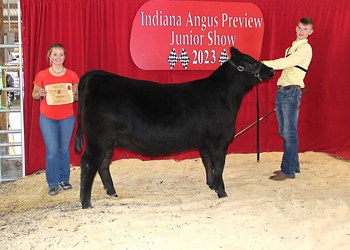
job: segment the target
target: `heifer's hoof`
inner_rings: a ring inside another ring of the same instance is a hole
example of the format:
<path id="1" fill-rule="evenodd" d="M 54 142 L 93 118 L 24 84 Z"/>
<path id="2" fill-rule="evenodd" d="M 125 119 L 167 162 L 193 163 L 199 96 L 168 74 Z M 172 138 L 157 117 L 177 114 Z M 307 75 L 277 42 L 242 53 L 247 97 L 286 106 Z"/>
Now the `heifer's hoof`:
<path id="1" fill-rule="evenodd" d="M 112 194 L 110 194 L 106 193 L 110 196 L 113 197 L 118 197 L 118 195 L 116 193 Z"/>
<path id="2" fill-rule="evenodd" d="M 221 198 L 227 197 L 227 195 L 225 191 L 220 191 L 216 190 L 218 197 Z"/>
<path id="3" fill-rule="evenodd" d="M 116 192 L 114 188 L 107 189 L 109 188 L 104 188 L 105 192 L 106 190 L 107 195 L 114 197 L 118 197 L 118 194 L 117 196 Z"/>
<path id="4" fill-rule="evenodd" d="M 90 202 L 86 203 L 82 202 L 82 209 L 85 209 L 92 208 L 91 203 Z"/>

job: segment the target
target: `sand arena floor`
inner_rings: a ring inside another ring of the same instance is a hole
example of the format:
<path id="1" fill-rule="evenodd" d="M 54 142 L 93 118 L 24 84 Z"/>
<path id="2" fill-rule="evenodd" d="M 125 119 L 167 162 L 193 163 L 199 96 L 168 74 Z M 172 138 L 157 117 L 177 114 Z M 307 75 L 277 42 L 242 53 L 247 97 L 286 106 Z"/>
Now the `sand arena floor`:
<path id="1" fill-rule="evenodd" d="M 350 249 L 350 162 L 337 159 L 321 153 L 308 152 L 300 154 L 302 173 L 297 175 L 296 179 L 279 182 L 268 180 L 273 171 L 279 169 L 282 153 L 262 153 L 261 161 L 257 164 L 255 154 L 238 154 L 228 155 L 224 172 L 227 198 L 218 199 L 214 191 L 210 190 L 205 183 L 205 172 L 200 159 L 194 159 L 177 162 L 170 160 L 143 162 L 139 160 L 122 160 L 113 162 L 110 169 L 119 198 L 113 198 L 106 195 L 98 175 L 95 179 L 92 196 L 92 209 L 82 210 L 79 200 L 80 170 L 79 166 L 71 168 L 71 178 L 72 190 L 64 191 L 53 197 L 49 196 L 44 171 L 10 182 L 0 183 L 0 249 L 175 249 L 228 249 L 294 249 Z"/>

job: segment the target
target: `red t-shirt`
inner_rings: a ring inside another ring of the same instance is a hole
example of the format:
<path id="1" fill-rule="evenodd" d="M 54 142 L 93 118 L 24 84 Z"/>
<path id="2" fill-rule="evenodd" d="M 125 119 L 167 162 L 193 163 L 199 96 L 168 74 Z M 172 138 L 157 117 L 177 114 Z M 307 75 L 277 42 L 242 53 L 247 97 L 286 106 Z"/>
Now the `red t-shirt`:
<path id="1" fill-rule="evenodd" d="M 36 77 L 33 83 L 38 86 L 43 88 L 47 85 L 58 83 L 72 83 L 73 86 L 79 82 L 79 78 L 76 73 L 66 68 L 66 73 L 62 76 L 54 76 L 50 73 L 49 68 L 39 72 Z M 40 113 L 46 117 L 52 119 L 59 120 L 68 118 L 74 115 L 73 107 L 73 103 L 66 104 L 62 105 L 47 105 L 46 97 L 44 97 L 40 105 Z"/>

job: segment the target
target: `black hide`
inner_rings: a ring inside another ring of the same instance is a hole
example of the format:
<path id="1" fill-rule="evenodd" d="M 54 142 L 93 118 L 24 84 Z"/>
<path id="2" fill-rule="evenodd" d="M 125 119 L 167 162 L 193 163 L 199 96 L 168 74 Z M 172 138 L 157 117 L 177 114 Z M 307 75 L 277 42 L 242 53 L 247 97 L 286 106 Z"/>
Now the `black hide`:
<path id="1" fill-rule="evenodd" d="M 245 94 L 261 81 L 272 79 L 274 71 L 248 55 L 240 53 L 237 49 L 231 47 L 231 59 L 222 65 L 207 78 L 178 84 L 161 84 L 155 82 L 131 79 L 99 70 L 88 71 L 80 80 L 79 87 L 79 96 L 78 127 L 75 139 L 75 152 L 81 152 L 83 144 L 83 133 L 81 123 L 81 110 L 83 114 L 83 124 L 86 143 L 86 147 L 81 159 L 81 186 L 80 195 L 83 209 L 91 206 L 91 192 L 93 180 L 98 171 L 108 195 L 117 196 L 113 184 L 109 170 L 109 166 L 114 147 L 125 148 L 151 157 L 181 152 L 192 149 L 198 149 L 206 170 L 206 178 L 208 186 L 217 192 L 219 198 L 227 196 L 225 190 L 222 176 L 227 150 L 235 135 L 235 125 L 238 111 Z"/>

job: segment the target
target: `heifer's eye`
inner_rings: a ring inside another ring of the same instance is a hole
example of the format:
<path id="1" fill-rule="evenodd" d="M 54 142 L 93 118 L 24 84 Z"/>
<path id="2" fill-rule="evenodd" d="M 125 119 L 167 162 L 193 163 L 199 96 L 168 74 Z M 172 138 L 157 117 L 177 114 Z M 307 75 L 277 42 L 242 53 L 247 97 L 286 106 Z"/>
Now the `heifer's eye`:
<path id="1" fill-rule="evenodd" d="M 252 67 L 253 67 L 257 65 L 254 63 L 248 63 L 249 66 Z"/>

